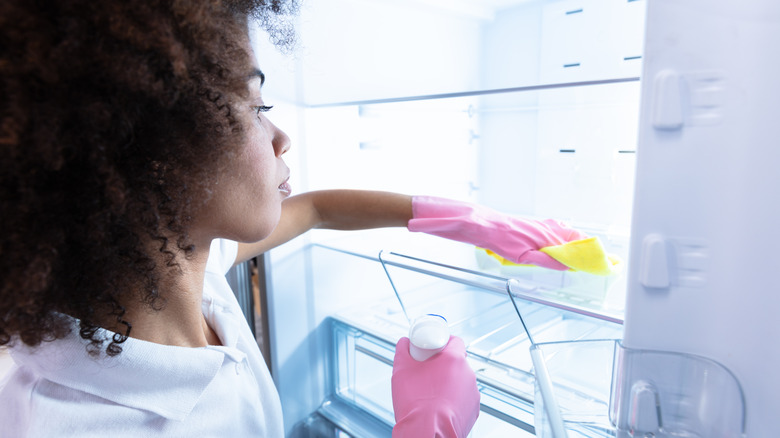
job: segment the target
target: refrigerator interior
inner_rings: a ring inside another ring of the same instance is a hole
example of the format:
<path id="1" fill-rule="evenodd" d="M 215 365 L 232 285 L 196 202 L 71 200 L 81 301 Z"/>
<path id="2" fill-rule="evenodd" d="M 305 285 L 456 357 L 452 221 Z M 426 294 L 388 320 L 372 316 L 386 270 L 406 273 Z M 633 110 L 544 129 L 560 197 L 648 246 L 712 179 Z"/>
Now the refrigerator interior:
<path id="1" fill-rule="evenodd" d="M 271 252 L 264 257 L 267 319 L 271 369 L 281 396 L 288 434 L 327 436 L 387 436 L 393 423 L 389 381 L 395 341 L 408 333 L 409 322 L 399 303 L 404 301 L 408 316 L 429 312 L 446 315 L 454 334 L 463 337 L 482 392 L 482 412 L 471 436 L 521 436 L 534 434 L 534 391 L 528 341 L 507 292 L 507 280 L 516 281 L 519 310 L 538 342 L 620 338 L 631 215 L 638 117 L 645 0 L 498 0 L 475 2 L 323 0 L 304 5 L 296 25 L 302 44 L 292 55 L 280 55 L 259 32 L 254 40 L 259 62 L 267 78 L 264 93 L 272 121 L 289 134 L 294 146 L 285 157 L 293 172 L 291 182 L 295 192 L 333 188 L 372 189 L 439 196 L 479 203 L 506 213 L 535 218 L 557 218 L 600 238 L 607 252 L 623 260 L 623 272 L 609 277 L 503 265 L 475 247 L 400 229 L 347 232 L 315 230 Z M 570 395 L 602 403 L 604 398 L 570 382 Z M 582 436 L 600 436 L 591 429 Z"/>

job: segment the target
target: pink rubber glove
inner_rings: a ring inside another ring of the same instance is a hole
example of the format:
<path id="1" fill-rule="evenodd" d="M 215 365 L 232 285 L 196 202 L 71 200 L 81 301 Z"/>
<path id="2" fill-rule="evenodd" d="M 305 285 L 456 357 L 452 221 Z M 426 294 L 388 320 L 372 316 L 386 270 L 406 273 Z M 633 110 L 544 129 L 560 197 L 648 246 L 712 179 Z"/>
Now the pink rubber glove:
<path id="1" fill-rule="evenodd" d="M 409 338 L 403 337 L 397 343 L 392 376 L 392 395 L 396 424 L 391 435 L 395 438 L 445 438 L 466 437 L 477 420 L 480 406 L 480 395 L 477 387 L 475 374 L 466 361 L 466 350 L 462 339 L 453 335 L 444 350 L 424 361 L 417 361 L 409 355 Z"/>
<path id="2" fill-rule="evenodd" d="M 555 270 L 568 270 L 567 266 L 538 250 L 545 247 L 559 245 L 571 241 L 585 239 L 586 235 L 558 221 L 550 219 L 542 221 L 517 218 L 502 214 L 483 206 L 441 198 L 424 196 L 413 196 L 412 201 L 413 218 L 408 223 L 408 229 L 471 244 L 491 250 L 513 263 L 534 265 Z"/>

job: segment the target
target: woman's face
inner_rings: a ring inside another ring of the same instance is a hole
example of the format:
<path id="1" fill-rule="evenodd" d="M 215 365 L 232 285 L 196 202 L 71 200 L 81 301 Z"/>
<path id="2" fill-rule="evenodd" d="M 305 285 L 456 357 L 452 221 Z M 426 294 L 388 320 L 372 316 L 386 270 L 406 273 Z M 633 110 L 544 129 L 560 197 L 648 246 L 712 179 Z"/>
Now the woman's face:
<path id="1" fill-rule="evenodd" d="M 261 240 L 268 236 L 279 222 L 282 201 L 290 195 L 291 189 L 288 183 L 289 171 L 281 156 L 290 148 L 290 138 L 266 118 L 268 108 L 261 97 L 261 88 L 264 78 L 259 69 L 250 78 L 250 94 L 248 99 L 238 103 L 238 117 L 244 129 L 244 142 L 225 170 L 217 178 L 212 190 L 212 195 L 194 222 L 190 235 L 202 234 L 208 240 L 219 237 L 244 242 L 253 242 Z"/>

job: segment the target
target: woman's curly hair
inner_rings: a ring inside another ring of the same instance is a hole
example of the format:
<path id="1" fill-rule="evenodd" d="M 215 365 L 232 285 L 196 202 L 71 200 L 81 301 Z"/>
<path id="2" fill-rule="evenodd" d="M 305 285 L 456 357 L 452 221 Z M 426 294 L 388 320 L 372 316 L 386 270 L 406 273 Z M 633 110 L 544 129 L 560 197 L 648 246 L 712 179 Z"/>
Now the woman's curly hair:
<path id="1" fill-rule="evenodd" d="M 168 266 L 176 267 L 174 252 L 193 253 L 187 230 L 193 214 L 207 196 L 214 174 L 224 167 L 243 135 L 233 107 L 236 100 L 248 93 L 247 82 L 253 67 L 245 46 L 248 17 L 257 18 L 279 46 L 290 42 L 292 34 L 283 17 L 295 12 L 297 4 L 278 0 L 235 1 L 207 0 L 121 0 L 98 2 L 91 0 L 4 0 L 0 5 L 0 234 L 0 346 L 19 340 L 33 346 L 68 334 L 73 316 L 79 320 L 81 337 L 90 341 L 90 352 L 99 353 L 107 340 L 106 354 L 117 355 L 132 325 L 123 319 L 123 302 L 137 299 L 157 309 L 163 304 L 157 288 L 161 271 L 147 250 L 151 238 Z M 97 325 L 109 317 L 127 329 L 110 339 L 102 339 Z"/>

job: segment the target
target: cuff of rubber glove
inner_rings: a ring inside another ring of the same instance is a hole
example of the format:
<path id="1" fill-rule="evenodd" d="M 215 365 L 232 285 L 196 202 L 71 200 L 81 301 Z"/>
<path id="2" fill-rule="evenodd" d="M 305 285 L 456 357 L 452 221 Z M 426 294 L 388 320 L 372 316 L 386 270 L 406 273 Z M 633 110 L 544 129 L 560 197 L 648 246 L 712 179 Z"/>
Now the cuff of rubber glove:
<path id="1" fill-rule="evenodd" d="M 465 438 L 471 430 L 462 431 L 456 426 L 455 415 L 451 410 L 439 405 L 433 400 L 432 400 L 424 406 L 419 406 L 413 409 L 401 418 L 397 420 L 392 432 L 392 438 Z"/>

